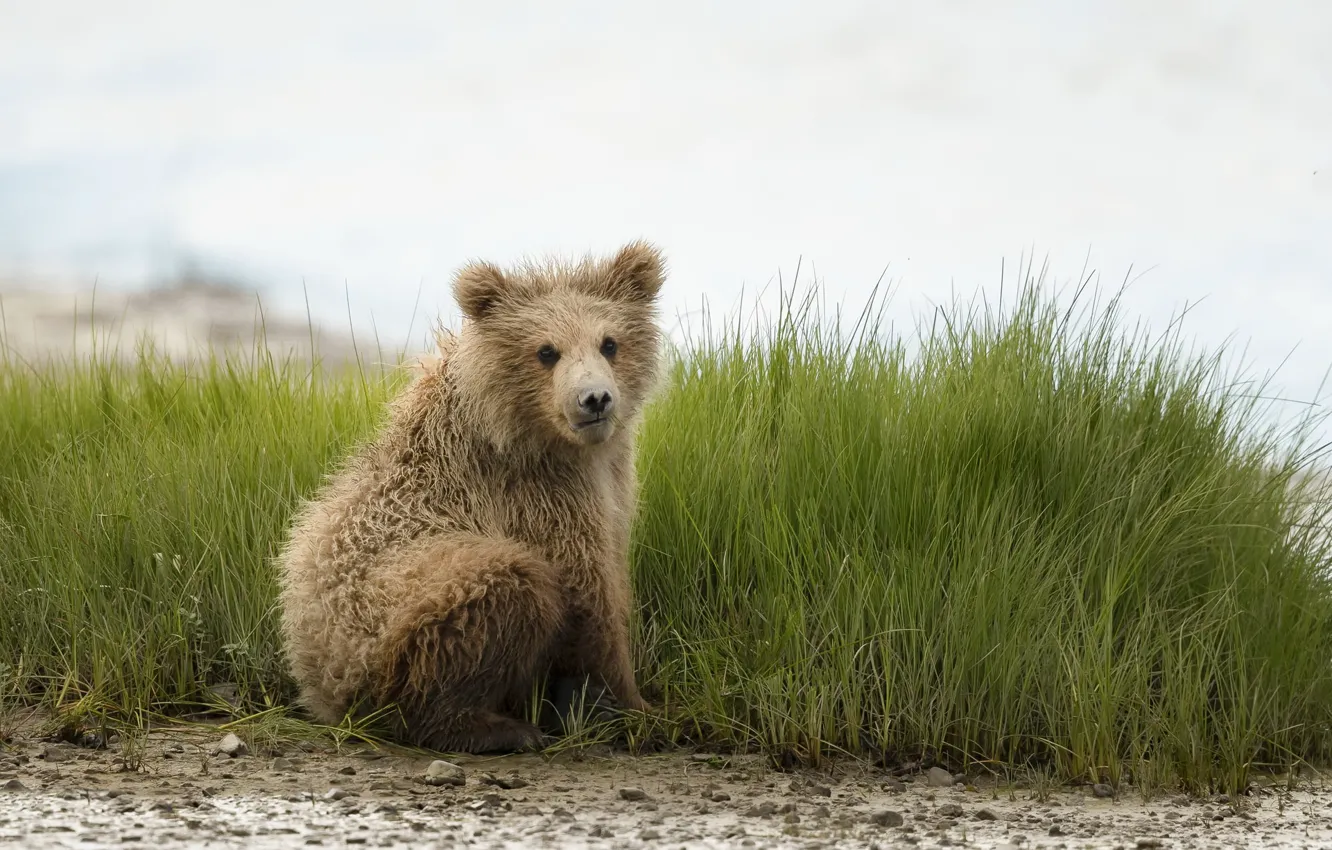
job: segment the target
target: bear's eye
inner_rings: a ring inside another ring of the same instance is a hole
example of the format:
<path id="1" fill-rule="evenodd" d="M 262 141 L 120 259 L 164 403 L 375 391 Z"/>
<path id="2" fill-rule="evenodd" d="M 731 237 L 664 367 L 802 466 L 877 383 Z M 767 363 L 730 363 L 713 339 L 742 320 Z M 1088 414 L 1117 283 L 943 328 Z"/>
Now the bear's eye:
<path id="1" fill-rule="evenodd" d="M 617 343 L 613 338 L 607 337 L 601 343 L 600 351 L 607 358 L 613 357 L 617 351 Z"/>
<path id="2" fill-rule="evenodd" d="M 560 354 L 552 345 L 547 344 L 540 347 L 537 352 L 537 357 L 542 364 L 548 366 L 554 365 L 558 361 Z"/>

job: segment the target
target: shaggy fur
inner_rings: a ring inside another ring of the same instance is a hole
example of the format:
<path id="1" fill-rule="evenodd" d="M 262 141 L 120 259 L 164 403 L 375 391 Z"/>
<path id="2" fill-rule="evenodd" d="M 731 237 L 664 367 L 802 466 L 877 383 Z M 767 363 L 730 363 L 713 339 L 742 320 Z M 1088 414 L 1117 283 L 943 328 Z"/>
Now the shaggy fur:
<path id="1" fill-rule="evenodd" d="M 457 272 L 453 291 L 466 319 L 461 332 L 439 336 L 439 354 L 391 404 L 387 423 L 375 440 L 351 459 L 298 514 L 280 557 L 282 624 L 291 667 L 309 709 L 324 723 L 395 704 L 404 740 L 436 749 L 477 752 L 528 748 L 540 742 L 540 730 L 509 713 L 539 676 L 586 677 L 594 688 L 602 685 L 623 709 L 647 709 L 635 683 L 629 648 L 628 534 L 635 510 L 634 433 L 641 409 L 659 375 L 660 334 L 654 313 L 665 266 L 656 248 L 636 241 L 607 259 L 586 258 L 577 264 L 531 263 L 507 272 L 489 263 L 473 262 Z"/>

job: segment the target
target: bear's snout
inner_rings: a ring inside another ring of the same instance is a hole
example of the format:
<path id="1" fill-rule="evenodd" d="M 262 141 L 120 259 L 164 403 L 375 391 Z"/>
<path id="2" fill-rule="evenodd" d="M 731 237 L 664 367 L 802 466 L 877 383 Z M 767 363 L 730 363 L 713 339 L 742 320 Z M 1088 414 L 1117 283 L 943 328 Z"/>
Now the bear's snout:
<path id="1" fill-rule="evenodd" d="M 612 415 L 616 405 L 616 396 L 614 384 L 594 372 L 582 372 L 581 379 L 572 382 L 571 392 L 565 396 L 565 417 L 578 442 L 587 445 L 594 445 L 607 440 L 614 429 Z"/>
<path id="2" fill-rule="evenodd" d="M 578 397 L 579 410 L 588 416 L 597 417 L 609 412 L 613 404 L 613 398 L 610 390 L 600 389 L 593 389 L 581 392 Z"/>

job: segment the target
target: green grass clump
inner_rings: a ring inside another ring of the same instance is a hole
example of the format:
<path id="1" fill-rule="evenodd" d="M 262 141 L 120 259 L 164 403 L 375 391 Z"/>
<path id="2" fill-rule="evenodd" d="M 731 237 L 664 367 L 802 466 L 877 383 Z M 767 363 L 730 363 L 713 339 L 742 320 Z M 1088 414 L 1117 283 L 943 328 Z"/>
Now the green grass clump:
<path id="1" fill-rule="evenodd" d="M 679 350 L 640 436 L 642 493 L 634 562 L 641 675 L 648 691 L 690 734 L 814 759 L 837 749 L 901 758 L 927 753 L 959 766 L 1045 766 L 1065 777 L 1236 789 L 1254 767 L 1327 760 L 1332 750 L 1332 618 L 1326 490 L 1298 473 L 1323 455 L 1309 450 L 1308 429 L 1290 435 L 1262 427 L 1259 393 L 1220 370 L 1220 356 L 1186 356 L 1176 329 L 1159 339 L 1123 331 L 1116 305 L 1073 315 L 1032 285 L 1011 306 L 945 310 L 907 346 L 867 311 L 851 334 L 835 333 L 809 300 L 753 331 L 730 325 Z M 312 491 L 329 464 L 372 430 L 404 373 L 390 369 L 329 374 L 261 358 L 238 367 L 216 358 L 178 366 L 148 351 L 130 366 L 104 361 L 32 368 L 11 359 L 0 373 L 0 657 L 18 688 L 56 703 L 93 699 L 122 709 L 168 711 L 205 700 L 207 685 L 229 681 L 256 708 L 280 706 L 294 695 L 280 657 L 272 558 L 297 498 Z"/>
<path id="2" fill-rule="evenodd" d="M 241 700 L 264 708 L 295 696 L 283 670 L 275 605 L 277 586 L 271 558 L 298 497 L 312 492 L 329 466 L 377 423 L 391 376 L 357 372 L 330 373 L 270 357 L 169 359 L 147 346 L 130 361 L 98 357 L 32 367 L 11 356 L 0 374 L 0 595 L 0 660 L 28 692 L 38 692 L 59 703 L 90 700 L 110 710 L 128 713 L 209 704 L 208 684 L 235 684 Z"/>

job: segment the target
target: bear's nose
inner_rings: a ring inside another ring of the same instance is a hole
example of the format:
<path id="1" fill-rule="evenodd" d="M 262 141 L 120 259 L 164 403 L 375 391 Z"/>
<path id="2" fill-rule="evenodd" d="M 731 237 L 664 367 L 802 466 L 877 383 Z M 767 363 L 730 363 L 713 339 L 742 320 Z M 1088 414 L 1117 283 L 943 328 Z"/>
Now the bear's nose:
<path id="1" fill-rule="evenodd" d="M 611 407 L 612 397 L 610 391 L 600 390 L 593 390 L 581 394 L 579 398 L 579 406 L 584 412 L 595 415 L 603 414 Z"/>

